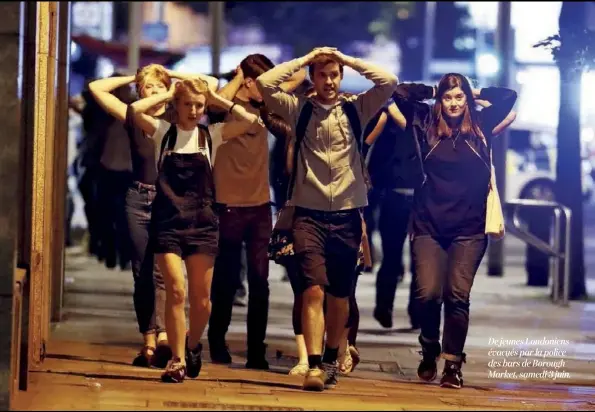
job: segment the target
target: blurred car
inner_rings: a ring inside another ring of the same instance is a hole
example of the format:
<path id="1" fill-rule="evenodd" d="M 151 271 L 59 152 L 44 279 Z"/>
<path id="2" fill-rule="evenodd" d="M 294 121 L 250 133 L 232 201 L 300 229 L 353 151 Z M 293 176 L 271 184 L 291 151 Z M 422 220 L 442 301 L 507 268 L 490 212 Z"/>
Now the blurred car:
<path id="1" fill-rule="evenodd" d="M 556 162 L 555 133 L 543 130 L 511 129 L 508 141 L 510 146 L 507 155 L 507 161 L 506 200 L 521 198 L 544 200 L 555 200 L 555 168 Z M 589 201 L 595 189 L 595 183 L 593 179 L 593 167 L 589 159 L 584 157 L 582 161 L 582 188 L 585 201 Z"/>

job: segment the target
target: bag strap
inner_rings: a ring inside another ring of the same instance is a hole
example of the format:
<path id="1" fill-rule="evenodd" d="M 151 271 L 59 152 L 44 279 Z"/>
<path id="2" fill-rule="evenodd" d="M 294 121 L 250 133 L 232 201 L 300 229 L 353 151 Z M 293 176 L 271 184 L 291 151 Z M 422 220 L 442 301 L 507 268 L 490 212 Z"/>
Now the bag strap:
<path id="1" fill-rule="evenodd" d="M 362 149 L 363 143 L 363 135 L 362 131 L 361 124 L 357 110 L 353 102 L 349 101 L 342 104 L 342 106 L 350 124 L 353 133 L 357 144 L 363 176 L 367 187 L 368 191 L 370 190 L 372 186 L 370 177 L 366 166 L 364 157 Z"/>
<path id="2" fill-rule="evenodd" d="M 199 139 L 201 138 L 201 136 L 205 138 L 206 142 L 207 149 L 209 154 L 209 160 L 212 161 L 212 140 L 208 127 L 200 123 L 196 125 L 199 129 L 199 132 L 201 131 L 204 133 L 199 133 Z"/>
<path id="3" fill-rule="evenodd" d="M 313 109 L 313 105 L 310 101 L 306 101 L 299 115 L 296 127 L 296 136 L 293 154 L 293 159 L 292 170 L 288 187 L 287 200 L 291 200 L 294 185 L 295 185 L 297 170 L 298 154 L 300 147 L 305 135 L 308 124 L 312 116 Z"/>
<path id="4" fill-rule="evenodd" d="M 158 162 L 158 171 L 161 167 L 164 153 L 167 145 L 167 150 L 170 151 L 174 149 L 177 139 L 177 129 L 176 124 L 171 123 L 170 127 L 163 137 L 161 144 L 159 157 Z"/>

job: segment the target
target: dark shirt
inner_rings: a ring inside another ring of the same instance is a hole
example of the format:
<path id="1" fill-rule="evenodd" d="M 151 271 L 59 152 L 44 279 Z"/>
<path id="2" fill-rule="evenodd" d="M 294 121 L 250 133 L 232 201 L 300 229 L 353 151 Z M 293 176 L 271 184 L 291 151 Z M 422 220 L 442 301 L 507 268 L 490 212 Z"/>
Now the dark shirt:
<path id="1" fill-rule="evenodd" d="M 416 235 L 430 235 L 438 237 L 470 236 L 485 233 L 486 204 L 491 172 L 489 149 L 493 138 L 492 131 L 510 112 L 516 100 L 516 92 L 502 88 L 483 88 L 479 99 L 488 101 L 493 105 L 482 110 L 479 115 L 480 127 L 487 141 L 487 146 L 480 137 L 460 135 L 456 138 L 441 138 L 431 144 L 426 133 L 418 138 L 420 144 L 426 178 L 425 183 L 415 191 L 411 222 L 411 230 Z M 423 125 L 423 130 L 427 130 L 431 120 L 431 111 L 429 105 L 418 105 L 408 112 L 414 114 L 406 120 Z M 456 130 L 452 136 L 458 136 Z"/>
<path id="2" fill-rule="evenodd" d="M 370 121 L 363 136 L 368 136 L 376 125 L 379 118 L 382 113 L 386 113 L 387 119 L 385 126 L 372 145 L 367 161 L 369 175 L 370 175 L 372 186 L 377 189 L 383 190 L 404 189 L 411 189 L 415 188 L 415 166 L 418 161 L 416 158 L 416 148 L 413 140 L 411 136 L 410 130 L 402 130 L 394 121 L 388 111 L 386 106 Z M 389 103 L 392 103 L 392 98 Z"/>
<path id="3" fill-rule="evenodd" d="M 143 183 L 154 185 L 157 178 L 157 172 L 154 143 L 150 136 L 146 136 L 144 132 L 135 124 L 134 117 L 130 104 L 127 109 L 124 127 L 130 139 L 130 144 L 132 163 L 133 180 Z M 164 113 L 156 118 L 165 120 L 171 123 L 175 123 L 175 111 L 172 107 L 168 107 Z"/>

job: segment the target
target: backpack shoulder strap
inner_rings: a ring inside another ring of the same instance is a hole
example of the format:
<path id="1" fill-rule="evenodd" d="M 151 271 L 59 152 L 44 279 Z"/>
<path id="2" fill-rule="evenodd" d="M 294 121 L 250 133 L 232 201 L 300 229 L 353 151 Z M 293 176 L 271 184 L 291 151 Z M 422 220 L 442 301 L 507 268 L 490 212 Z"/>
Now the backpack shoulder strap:
<path id="1" fill-rule="evenodd" d="M 355 137 L 358 146 L 358 150 L 362 151 L 362 129 L 361 124 L 357 110 L 353 102 L 349 101 L 343 104 L 343 108 L 345 113 L 347 117 Z"/>
<path id="2" fill-rule="evenodd" d="M 158 161 L 158 169 L 160 169 L 166 147 L 168 150 L 172 150 L 175 146 L 177 139 L 177 129 L 176 124 L 172 123 L 162 139 Z"/>
<path id="3" fill-rule="evenodd" d="M 310 101 L 306 101 L 299 115 L 296 127 L 296 135 L 295 144 L 293 150 L 293 157 L 292 170 L 288 187 L 287 200 L 291 199 L 296 178 L 297 170 L 298 153 L 302 142 L 303 141 L 308 124 L 312 116 L 313 109 L 313 105 Z"/>
<path id="4" fill-rule="evenodd" d="M 209 159 L 212 159 L 212 140 L 208 127 L 200 123 L 196 125 L 199 129 L 199 133 L 200 132 L 202 131 L 201 135 L 205 137 L 206 142 L 209 155 Z"/>
<path id="5" fill-rule="evenodd" d="M 366 186 L 369 192 L 372 188 L 371 179 L 368 172 L 365 162 L 365 155 L 363 152 L 363 139 L 361 123 L 358 115 L 357 110 L 353 102 L 347 101 L 342 105 L 351 127 L 357 146 L 358 152 L 360 156 L 360 161 L 363 175 Z"/>

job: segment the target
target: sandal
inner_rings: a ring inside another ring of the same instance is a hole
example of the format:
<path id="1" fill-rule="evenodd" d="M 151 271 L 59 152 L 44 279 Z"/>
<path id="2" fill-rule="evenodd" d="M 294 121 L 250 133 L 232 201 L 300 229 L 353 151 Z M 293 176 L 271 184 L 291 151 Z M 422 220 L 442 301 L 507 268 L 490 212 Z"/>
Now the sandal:
<path id="1" fill-rule="evenodd" d="M 306 376 L 309 370 L 309 364 L 305 363 L 299 363 L 293 367 L 289 372 L 289 375 L 296 376 Z"/>
<path id="2" fill-rule="evenodd" d="M 353 360 L 350 352 L 349 349 L 343 353 L 339 355 L 338 360 L 339 367 L 339 371 L 341 375 L 347 375 L 352 371 L 353 367 Z"/>
<path id="3" fill-rule="evenodd" d="M 351 371 L 354 371 L 356 367 L 360 362 L 361 359 L 360 354 L 358 350 L 355 346 L 351 345 L 350 345 L 348 349 L 351 355 L 352 361 L 352 366 Z"/>
<path id="4" fill-rule="evenodd" d="M 180 358 L 172 358 L 168 363 L 165 372 L 161 375 L 161 380 L 166 383 L 182 383 L 186 375 L 186 366 L 182 363 Z"/>
<path id="5" fill-rule="evenodd" d="M 133 366 L 142 367 L 147 367 L 151 366 L 156 349 L 154 346 L 145 345 L 141 350 L 137 356 L 132 363 Z"/>
<path id="6" fill-rule="evenodd" d="M 151 366 L 161 369 L 166 368 L 168 361 L 172 360 L 173 353 L 170 347 L 167 343 L 159 343 L 156 348 L 153 356 Z"/>

